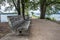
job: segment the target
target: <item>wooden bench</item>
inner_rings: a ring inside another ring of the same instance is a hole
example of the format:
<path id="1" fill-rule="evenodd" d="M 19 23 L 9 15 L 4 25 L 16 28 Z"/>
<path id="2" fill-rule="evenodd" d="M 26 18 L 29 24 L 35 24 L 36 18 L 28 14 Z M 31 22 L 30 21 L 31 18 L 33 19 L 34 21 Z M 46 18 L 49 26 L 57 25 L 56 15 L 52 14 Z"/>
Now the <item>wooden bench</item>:
<path id="1" fill-rule="evenodd" d="M 13 33 L 14 32 L 17 34 L 24 35 L 28 35 L 29 33 L 30 20 L 26 20 L 28 19 L 24 20 L 22 16 L 18 15 L 19 16 L 8 16 L 8 22 L 10 27 Z"/>

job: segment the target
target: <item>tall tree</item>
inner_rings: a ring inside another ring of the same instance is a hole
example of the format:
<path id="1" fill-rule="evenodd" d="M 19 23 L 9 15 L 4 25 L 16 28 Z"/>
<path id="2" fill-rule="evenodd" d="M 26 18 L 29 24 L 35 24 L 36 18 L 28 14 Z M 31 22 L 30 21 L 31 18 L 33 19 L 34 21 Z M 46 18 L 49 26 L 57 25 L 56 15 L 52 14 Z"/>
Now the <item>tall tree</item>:
<path id="1" fill-rule="evenodd" d="M 25 0 L 21 0 L 22 6 L 22 14 L 25 21 Z"/>
<path id="2" fill-rule="evenodd" d="M 21 5 L 20 7 L 20 1 L 22 0 L 12 0 L 13 3 L 18 13 L 18 15 L 21 15 L 21 10 L 20 9 Z"/>
<path id="3" fill-rule="evenodd" d="M 21 13 L 20 8 L 20 0 L 17 0 L 17 7 L 18 15 L 22 15 L 21 14 L 20 11 Z"/>
<path id="4" fill-rule="evenodd" d="M 40 4 L 41 12 L 40 18 L 43 19 L 45 19 L 45 14 L 47 6 L 55 4 L 60 4 L 60 0 L 40 0 Z"/>
<path id="5" fill-rule="evenodd" d="M 14 5 L 15 5 L 15 7 L 18 13 L 18 15 L 21 15 L 21 11 L 22 11 L 22 15 L 25 21 L 25 12 L 26 6 L 28 3 L 28 0 L 12 0 Z M 22 10 L 19 9 L 22 8 Z M 16 3 L 16 1 L 17 1 L 17 2 Z M 21 2 L 21 3 L 20 4 L 20 2 Z M 30 5 L 28 5 L 28 6 L 29 6 Z"/>
<path id="6" fill-rule="evenodd" d="M 39 18 L 44 19 L 45 19 L 45 15 L 46 9 L 46 0 L 42 0 L 39 2 L 41 2 L 40 6 L 41 10 L 40 8 L 41 13 L 41 17 Z"/>

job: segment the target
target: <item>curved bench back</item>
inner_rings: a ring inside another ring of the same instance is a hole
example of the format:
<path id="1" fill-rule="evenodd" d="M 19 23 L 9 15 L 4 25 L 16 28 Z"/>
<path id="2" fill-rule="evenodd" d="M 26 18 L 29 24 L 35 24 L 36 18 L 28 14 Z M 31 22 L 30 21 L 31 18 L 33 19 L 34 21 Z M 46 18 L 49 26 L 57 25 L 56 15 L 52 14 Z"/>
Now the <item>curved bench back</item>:
<path id="1" fill-rule="evenodd" d="M 20 16 L 8 16 L 8 21 L 9 25 L 12 30 L 16 30 L 19 26 L 20 25 L 24 22 L 24 21 L 23 17 L 19 15 Z"/>

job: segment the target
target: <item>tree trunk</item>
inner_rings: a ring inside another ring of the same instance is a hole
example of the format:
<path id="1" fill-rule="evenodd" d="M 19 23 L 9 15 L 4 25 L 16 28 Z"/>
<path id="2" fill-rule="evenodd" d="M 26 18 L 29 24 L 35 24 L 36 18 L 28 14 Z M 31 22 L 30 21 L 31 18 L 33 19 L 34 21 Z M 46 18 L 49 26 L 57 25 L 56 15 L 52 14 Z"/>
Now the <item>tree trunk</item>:
<path id="1" fill-rule="evenodd" d="M 42 19 L 46 19 L 45 18 L 46 6 L 44 4 L 44 7 L 41 7 L 41 14 L 40 18 Z"/>
<path id="2" fill-rule="evenodd" d="M 40 5 L 41 9 L 41 14 L 40 19 L 45 19 L 45 15 L 46 9 L 46 0 L 43 0 L 41 3 L 41 7 Z"/>
<path id="3" fill-rule="evenodd" d="M 18 15 L 21 15 L 20 4 L 20 0 L 17 0 L 17 7 Z"/>
<path id="4" fill-rule="evenodd" d="M 22 14 L 25 21 L 25 1 L 23 0 L 21 0 L 22 6 Z"/>
<path id="5" fill-rule="evenodd" d="M 18 15 L 21 15 L 20 4 L 20 0 L 17 0 L 17 3 L 13 2 L 16 0 L 12 0 L 13 3 L 18 13 Z"/>

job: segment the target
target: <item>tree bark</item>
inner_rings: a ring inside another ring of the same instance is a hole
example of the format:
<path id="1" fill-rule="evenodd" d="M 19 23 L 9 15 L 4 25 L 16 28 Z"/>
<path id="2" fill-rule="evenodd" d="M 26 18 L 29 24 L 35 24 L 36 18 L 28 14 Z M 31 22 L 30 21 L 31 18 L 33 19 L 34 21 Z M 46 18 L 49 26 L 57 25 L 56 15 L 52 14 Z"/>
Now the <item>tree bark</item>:
<path id="1" fill-rule="evenodd" d="M 20 4 L 20 0 L 17 0 L 17 7 L 18 15 L 21 15 Z"/>
<path id="2" fill-rule="evenodd" d="M 23 0 L 21 0 L 22 6 L 22 14 L 25 21 L 25 1 Z"/>
<path id="3" fill-rule="evenodd" d="M 12 0 L 13 3 L 18 13 L 18 15 L 21 15 L 20 4 L 20 0 L 17 0 L 17 3 L 13 2 L 16 0 Z"/>
<path id="4" fill-rule="evenodd" d="M 40 19 L 45 19 L 45 15 L 46 9 L 46 0 L 43 0 L 41 3 L 41 7 L 40 5 L 41 11 L 40 9 L 41 12 Z"/>
<path id="5" fill-rule="evenodd" d="M 45 18 L 46 6 L 44 4 L 43 8 L 41 5 L 41 16 L 40 17 L 41 19 L 45 19 Z"/>

